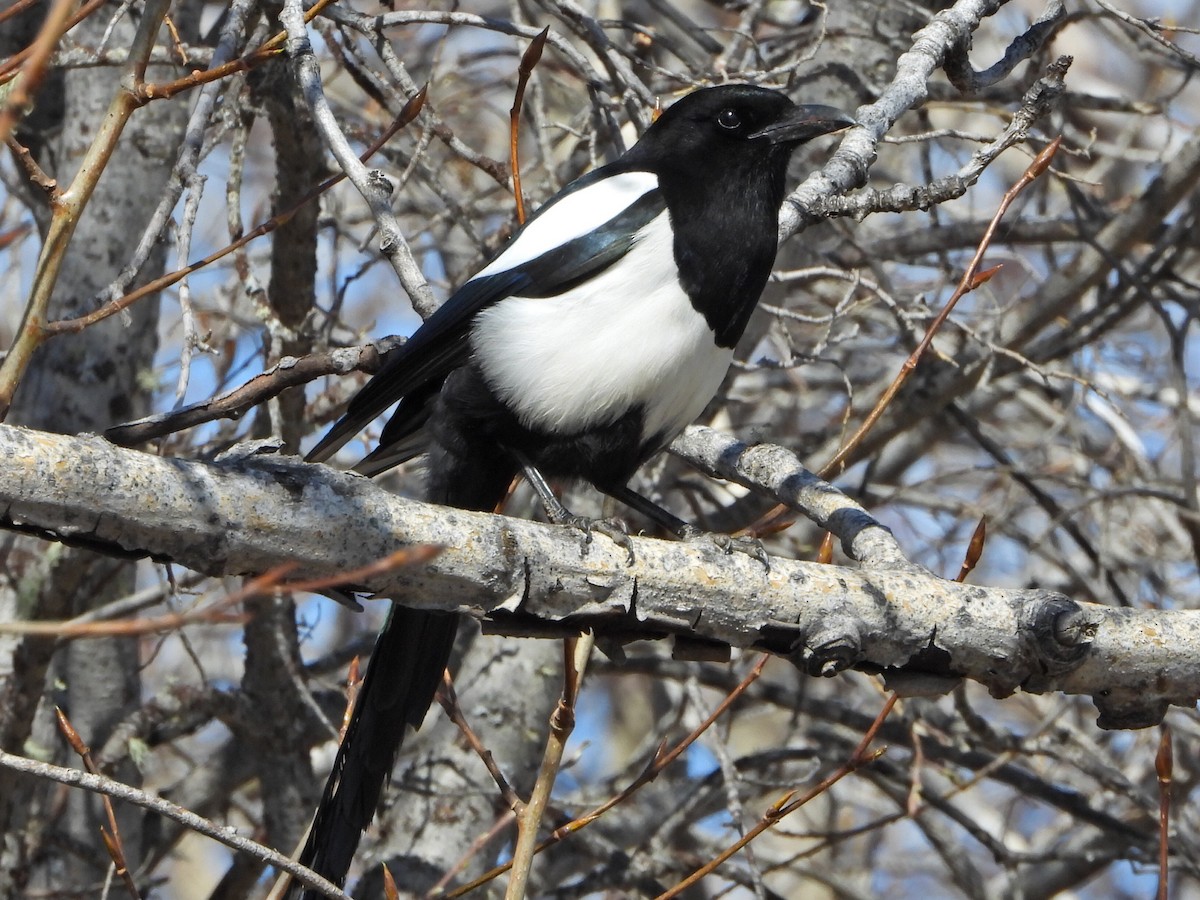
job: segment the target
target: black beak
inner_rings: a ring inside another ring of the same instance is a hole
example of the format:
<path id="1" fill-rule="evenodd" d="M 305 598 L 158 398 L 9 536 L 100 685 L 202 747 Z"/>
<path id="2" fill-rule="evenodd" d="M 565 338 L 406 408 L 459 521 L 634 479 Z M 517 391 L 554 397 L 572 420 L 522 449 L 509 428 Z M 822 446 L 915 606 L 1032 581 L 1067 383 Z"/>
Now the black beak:
<path id="1" fill-rule="evenodd" d="M 775 122 L 750 135 L 750 138 L 765 138 L 773 144 L 801 144 L 822 135 L 842 130 L 858 124 L 852 117 L 833 107 L 824 105 L 798 105 Z"/>

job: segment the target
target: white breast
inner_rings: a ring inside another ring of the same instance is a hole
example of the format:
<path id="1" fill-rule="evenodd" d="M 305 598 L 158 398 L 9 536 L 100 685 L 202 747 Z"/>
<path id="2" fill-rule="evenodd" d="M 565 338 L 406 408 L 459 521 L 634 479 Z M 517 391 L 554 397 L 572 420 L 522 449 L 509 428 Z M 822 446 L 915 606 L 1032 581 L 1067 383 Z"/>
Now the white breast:
<path id="1" fill-rule="evenodd" d="M 639 405 L 644 410 L 643 440 L 660 433 L 670 439 L 698 416 L 716 391 L 730 363 L 732 350 L 715 346 L 713 334 L 678 283 L 669 218 L 666 211 L 642 228 L 632 248 L 619 262 L 580 286 L 549 298 L 507 298 L 479 314 L 471 331 L 475 358 L 490 388 L 508 405 L 526 427 L 565 434 L 613 421 Z"/>

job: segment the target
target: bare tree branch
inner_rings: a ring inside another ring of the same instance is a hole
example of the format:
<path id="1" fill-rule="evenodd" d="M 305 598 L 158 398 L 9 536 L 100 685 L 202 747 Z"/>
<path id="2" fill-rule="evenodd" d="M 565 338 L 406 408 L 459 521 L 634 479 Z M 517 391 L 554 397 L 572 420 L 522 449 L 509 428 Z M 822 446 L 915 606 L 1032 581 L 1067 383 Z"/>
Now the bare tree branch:
<path id="1" fill-rule="evenodd" d="M 103 776 L 22 757 L 0 750 L 0 767 L 35 777 L 46 779 L 124 801 L 148 809 L 177 822 L 191 830 L 226 845 L 235 850 L 252 855 L 280 869 L 288 872 L 305 884 L 321 890 L 327 896 L 349 900 L 349 896 L 324 879 L 280 853 L 237 834 L 236 830 L 218 825 L 181 807 L 141 790 Z"/>
<path id="2" fill-rule="evenodd" d="M 446 550 L 425 569 L 382 574 L 360 587 L 420 608 L 470 611 L 516 633 L 573 631 L 581 627 L 630 636 L 678 635 L 783 654 L 812 673 L 831 674 L 851 666 L 980 681 L 999 697 L 1019 689 L 1089 694 L 1100 708 L 1102 727 L 1142 727 L 1159 721 L 1170 703 L 1191 705 L 1200 693 L 1200 613 L 1122 610 L 1081 603 L 1048 591 L 1017 591 L 964 586 L 909 570 L 855 570 L 776 558 L 767 572 L 759 562 L 703 543 L 676 543 L 633 538 L 634 563 L 626 566 L 624 550 L 603 537 L 583 544 L 577 531 L 417 503 L 384 492 L 365 479 L 283 459 L 254 457 L 210 465 L 159 458 L 113 447 L 98 439 L 65 437 L 3 426 L 0 436 L 0 498 L 5 526 L 173 562 L 211 574 L 250 574 L 295 561 L 300 576 L 323 576 L 370 563 L 405 545 L 437 544 Z"/>

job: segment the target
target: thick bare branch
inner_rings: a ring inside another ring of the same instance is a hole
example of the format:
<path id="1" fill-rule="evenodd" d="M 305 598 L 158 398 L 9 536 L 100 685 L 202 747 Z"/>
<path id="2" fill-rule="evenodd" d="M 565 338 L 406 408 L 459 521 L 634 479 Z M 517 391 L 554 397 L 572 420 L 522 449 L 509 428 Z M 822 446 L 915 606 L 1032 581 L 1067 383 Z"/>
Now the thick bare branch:
<path id="1" fill-rule="evenodd" d="M 1001 697 L 1017 690 L 1080 693 L 1094 697 L 1103 727 L 1137 727 L 1157 723 L 1171 702 L 1190 706 L 1200 694 L 1200 613 L 1121 610 L 1079 603 L 1057 593 L 964 586 L 909 570 L 860 571 L 775 558 L 769 571 L 749 557 L 724 554 L 713 545 L 633 538 L 635 561 L 627 566 L 625 550 L 602 537 L 585 544 L 573 530 L 431 506 L 393 496 L 364 479 L 282 458 L 252 457 L 211 464 L 164 459 L 113 447 L 97 438 L 66 437 L 3 426 L 0 432 L 0 495 L 4 525 L 127 553 L 167 559 L 209 574 L 252 574 L 285 562 L 298 562 L 297 575 L 327 575 L 381 559 L 404 545 L 439 544 L 447 549 L 425 569 L 382 574 L 359 586 L 422 608 L 469 610 L 514 633 L 549 632 L 589 627 L 612 634 L 645 637 L 674 635 L 761 649 L 788 657 L 812 673 L 831 674 L 851 666 L 980 681 Z"/>

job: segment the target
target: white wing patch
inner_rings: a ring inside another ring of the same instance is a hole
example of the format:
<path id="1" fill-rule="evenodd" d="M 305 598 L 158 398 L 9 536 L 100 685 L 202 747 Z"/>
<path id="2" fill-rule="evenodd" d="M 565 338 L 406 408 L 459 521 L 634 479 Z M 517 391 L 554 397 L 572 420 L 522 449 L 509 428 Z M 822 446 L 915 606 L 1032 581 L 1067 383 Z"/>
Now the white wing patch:
<path id="1" fill-rule="evenodd" d="M 716 346 L 713 333 L 679 284 L 668 215 L 665 211 L 641 229 L 628 253 L 602 273 L 567 292 L 548 298 L 509 297 L 478 314 L 473 325 L 472 343 L 477 361 L 489 386 L 526 427 L 566 434 L 615 420 L 637 405 L 644 409 L 643 441 L 659 433 L 672 438 L 698 416 L 718 388 L 731 360 L 733 350 Z"/>
<path id="2" fill-rule="evenodd" d="M 473 279 L 497 274 L 530 261 L 573 239 L 592 231 L 615 217 L 642 196 L 658 187 L 657 177 L 650 172 L 632 171 L 607 178 L 568 194 L 534 218 L 516 240 L 509 244 L 499 256 L 478 273 Z"/>

